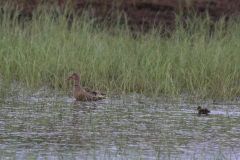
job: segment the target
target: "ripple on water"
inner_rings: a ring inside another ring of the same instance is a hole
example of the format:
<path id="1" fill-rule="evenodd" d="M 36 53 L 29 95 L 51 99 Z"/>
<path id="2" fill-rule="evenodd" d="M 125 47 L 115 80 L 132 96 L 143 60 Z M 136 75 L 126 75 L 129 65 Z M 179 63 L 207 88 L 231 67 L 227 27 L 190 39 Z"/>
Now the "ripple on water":
<path id="1" fill-rule="evenodd" d="M 139 157 L 143 159 L 169 158 L 186 159 L 209 159 L 224 156 L 228 158 L 235 158 L 240 156 L 239 150 L 240 124 L 239 126 L 240 103 L 222 104 L 223 105 L 210 102 L 200 104 L 212 110 L 209 116 L 197 116 L 196 104 L 181 100 L 180 104 L 176 99 L 172 101 L 165 98 L 161 98 L 153 100 L 149 97 L 135 94 L 127 95 L 110 95 L 109 99 L 95 102 L 77 102 L 71 97 L 66 97 L 62 92 L 57 95 L 48 91 L 40 91 L 29 96 L 28 93 L 16 97 L 13 95 L 5 99 L 1 99 L 0 122 L 0 131 L 2 155 L 6 157 L 16 156 L 19 159 L 25 159 L 30 157 L 56 159 L 60 156 L 64 159 L 79 158 L 91 159 L 94 157 L 97 159 L 109 158 L 107 159 L 135 159 Z"/>

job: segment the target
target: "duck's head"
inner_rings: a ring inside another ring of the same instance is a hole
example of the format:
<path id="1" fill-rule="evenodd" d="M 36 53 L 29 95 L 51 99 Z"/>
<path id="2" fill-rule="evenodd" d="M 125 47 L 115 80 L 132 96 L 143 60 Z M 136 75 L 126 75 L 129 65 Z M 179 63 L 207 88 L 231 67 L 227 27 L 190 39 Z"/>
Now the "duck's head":
<path id="1" fill-rule="evenodd" d="M 72 80 L 79 79 L 79 74 L 78 73 L 74 73 L 68 78 L 64 80 L 67 81 Z"/>
<path id="2" fill-rule="evenodd" d="M 201 106 L 197 106 L 199 107 L 196 109 L 201 110 L 202 109 Z"/>

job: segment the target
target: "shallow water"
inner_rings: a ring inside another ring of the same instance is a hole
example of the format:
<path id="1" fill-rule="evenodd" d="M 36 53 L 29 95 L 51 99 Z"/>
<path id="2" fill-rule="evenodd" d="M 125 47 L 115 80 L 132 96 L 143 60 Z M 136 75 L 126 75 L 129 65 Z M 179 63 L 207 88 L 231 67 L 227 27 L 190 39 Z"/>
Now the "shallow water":
<path id="1" fill-rule="evenodd" d="M 239 102 L 223 103 L 213 103 L 212 101 L 202 102 L 201 105 L 210 109 L 211 111 L 210 116 L 197 116 L 197 106 L 201 103 L 182 99 L 181 100 L 162 98 L 153 101 L 151 98 L 136 94 L 126 95 L 117 95 L 112 94 L 108 99 L 95 102 L 78 102 L 69 96 L 62 94 L 40 92 L 31 95 L 27 94 L 10 95 L 0 99 L 0 154 L 2 159 L 111 159 L 240 159 L 240 147 L 239 143 L 240 137 L 240 106 Z"/>

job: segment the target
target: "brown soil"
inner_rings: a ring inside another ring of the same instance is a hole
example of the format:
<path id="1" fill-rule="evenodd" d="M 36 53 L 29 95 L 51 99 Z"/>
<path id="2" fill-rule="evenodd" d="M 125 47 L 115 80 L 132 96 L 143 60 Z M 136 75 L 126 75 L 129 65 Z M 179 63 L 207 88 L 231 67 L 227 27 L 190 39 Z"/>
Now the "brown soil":
<path id="1" fill-rule="evenodd" d="M 226 16 L 225 20 L 227 21 L 230 15 L 240 16 L 240 0 L 71 0 L 70 4 L 75 9 L 73 10 L 80 14 L 86 10 L 92 8 L 94 17 L 98 17 L 111 20 L 109 21 L 115 20 L 118 14 L 126 15 L 128 24 L 132 30 L 139 29 L 143 29 L 146 33 L 154 25 L 160 25 L 172 30 L 174 27 L 176 14 L 181 16 L 183 20 L 192 14 L 202 15 L 205 16 L 207 11 L 209 15 L 212 22 L 216 22 L 222 15 Z M 25 16 L 31 17 L 32 10 L 40 3 L 49 2 L 50 0 L 10 0 L 17 4 L 12 9 L 13 12 L 17 9 L 20 10 L 21 16 L 27 17 Z M 65 0 L 59 0 L 57 1 L 51 0 L 51 5 L 52 4 L 57 2 L 60 11 L 63 11 L 65 6 L 66 2 Z M 121 20 L 124 24 L 125 19 L 123 15 Z M 3 4 L 0 0 L 0 5 Z M 1 12 L 4 12 L 3 8 Z M 192 1 L 188 3 L 187 1 Z"/>

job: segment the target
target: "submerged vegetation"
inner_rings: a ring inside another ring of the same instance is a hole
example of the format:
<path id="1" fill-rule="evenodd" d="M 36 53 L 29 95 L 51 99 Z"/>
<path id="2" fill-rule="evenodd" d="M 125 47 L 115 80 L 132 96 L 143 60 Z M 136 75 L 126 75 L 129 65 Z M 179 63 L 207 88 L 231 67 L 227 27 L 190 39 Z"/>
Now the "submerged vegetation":
<path id="1" fill-rule="evenodd" d="M 228 25 L 225 24 L 224 18 L 214 25 L 212 25 L 207 17 L 205 19 L 196 17 L 184 23 L 176 22 L 176 29 L 168 36 L 161 35 L 158 27 L 153 28 L 150 33 L 138 33 L 137 37 L 133 37 L 131 32 L 126 25 L 118 23 L 112 25 L 102 22 L 100 24 L 98 19 L 90 18 L 87 13 L 80 17 L 75 15 L 67 17 L 65 13 L 55 15 L 48 12 L 42 12 L 42 6 L 35 10 L 31 19 L 19 19 L 18 13 L 13 14 L 8 12 L 6 7 L 5 12 L 1 14 L 0 19 L 0 78 L 1 88 L 6 88 L 15 81 L 22 82 L 31 90 L 37 89 L 42 86 L 48 86 L 60 90 L 72 88 L 72 84 L 64 83 L 64 79 L 68 77 L 74 72 L 79 72 L 81 76 L 81 85 L 86 86 L 107 91 L 126 92 L 137 92 L 152 96 L 166 95 L 171 96 L 177 96 L 183 93 L 187 93 L 193 95 L 197 98 L 207 98 L 228 99 L 240 96 L 240 57 L 239 53 L 240 43 L 240 25 L 239 20 L 229 20 Z"/>

